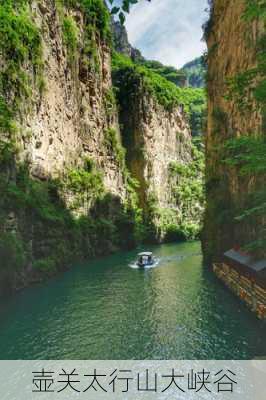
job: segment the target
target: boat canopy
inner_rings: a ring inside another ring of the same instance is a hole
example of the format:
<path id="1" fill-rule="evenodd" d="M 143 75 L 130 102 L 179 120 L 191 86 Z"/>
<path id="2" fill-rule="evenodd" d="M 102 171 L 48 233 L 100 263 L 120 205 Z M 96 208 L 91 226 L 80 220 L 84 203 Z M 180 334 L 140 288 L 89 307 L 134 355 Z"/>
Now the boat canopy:
<path id="1" fill-rule="evenodd" d="M 140 257 L 145 256 L 149 256 L 147 257 L 152 256 L 152 252 L 142 252 L 137 255 Z"/>

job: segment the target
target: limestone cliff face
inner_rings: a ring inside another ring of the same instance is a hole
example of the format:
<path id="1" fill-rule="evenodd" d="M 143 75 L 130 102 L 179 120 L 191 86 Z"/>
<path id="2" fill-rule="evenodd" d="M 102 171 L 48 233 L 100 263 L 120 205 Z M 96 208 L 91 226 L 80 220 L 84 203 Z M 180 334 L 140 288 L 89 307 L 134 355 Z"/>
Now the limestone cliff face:
<path id="1" fill-rule="evenodd" d="M 144 58 L 139 50 L 135 48 L 130 44 L 126 28 L 118 21 L 113 20 L 111 25 L 113 34 L 114 46 L 117 52 L 123 54 L 128 57 L 132 58 L 134 60 L 144 60 Z"/>
<path id="2" fill-rule="evenodd" d="M 195 167 L 197 162 L 193 157 L 193 148 L 191 130 L 188 116 L 184 110 L 184 105 L 179 104 L 178 94 L 172 103 L 164 97 L 164 91 L 169 90 L 173 99 L 177 82 L 170 81 L 170 87 L 166 88 L 169 83 L 165 77 L 157 74 L 157 70 L 150 67 L 156 65 L 159 72 L 158 64 L 163 69 L 164 65 L 154 62 L 149 62 L 142 57 L 141 53 L 130 45 L 125 27 L 118 22 L 113 22 L 112 26 L 114 41 L 115 53 L 113 57 L 113 80 L 117 89 L 119 106 L 119 120 L 121 128 L 122 142 L 126 150 L 126 160 L 129 171 L 138 182 L 137 190 L 141 206 L 144 211 L 145 222 L 156 241 L 170 240 L 195 237 L 199 233 L 202 216 L 204 197 L 201 192 L 203 172 L 200 168 L 196 174 L 190 173 Z M 192 201 L 187 199 L 185 193 L 188 187 L 192 187 L 191 194 L 195 188 L 197 193 Z M 178 79 L 178 71 L 175 71 Z"/>
<path id="3" fill-rule="evenodd" d="M 112 80 L 109 14 L 101 0 L 92 3 L 93 10 L 88 9 L 89 3 L 81 1 L 78 7 L 71 6 L 69 2 L 49 0 L 41 1 L 25 1 L 26 8 L 22 10 L 20 3 L 7 7 L 1 5 L 7 23 L 11 22 L 6 32 L 7 47 L 0 39 L 5 61 L 0 65 L 0 178 L 0 257 L 4 262 L 0 269 L 0 294 L 8 288 L 15 289 L 65 268 L 75 260 L 109 253 L 120 248 L 129 248 L 152 236 L 146 229 L 149 219 L 156 228 L 156 239 L 163 239 L 164 231 L 157 232 L 162 219 L 159 210 L 171 210 L 175 213 L 167 223 L 178 224 L 179 206 L 173 197 L 169 165 L 174 162 L 188 164 L 191 160 L 191 135 L 186 118 L 181 107 L 176 106 L 170 110 L 162 106 L 142 84 L 132 87 L 133 96 L 125 96 L 118 108 Z M 12 42 L 12 21 L 22 26 L 17 40 L 23 51 L 19 53 L 17 41 Z M 33 36 L 32 43 L 24 33 L 29 31 Z M 156 201 L 156 213 L 149 214 Z M 9 55 L 18 53 L 20 57 L 12 59 Z M 131 56 L 140 54 L 131 48 Z M 147 209 L 146 220 L 144 224 L 143 216 Z M 133 175 L 139 182 L 132 182 Z M 125 156 L 125 148 L 127 152 L 127 164 Z M 26 16 L 20 18 L 22 11 Z"/>
<path id="4" fill-rule="evenodd" d="M 21 128 L 23 132 L 32 132 L 31 136 L 26 140 L 22 137 L 21 143 L 23 150 L 20 154 L 21 159 L 29 161 L 31 174 L 35 177 L 41 179 L 54 178 L 59 176 L 69 168 L 83 164 L 82 160 L 87 157 L 91 158 L 102 171 L 106 189 L 124 199 L 125 191 L 123 177 L 117 161 L 106 144 L 105 131 L 111 128 L 115 129 L 119 138 L 119 131 L 116 106 L 108 101 L 112 88 L 110 58 L 110 47 L 97 36 L 97 32 L 92 34 L 92 38 L 95 54 L 94 66 L 90 67 L 91 60 L 83 56 L 85 28 L 84 13 L 73 10 L 64 12 L 73 18 L 79 28 L 77 57 L 73 61 L 69 61 L 68 52 L 64 42 L 62 31 L 62 22 L 54 2 L 47 1 L 41 4 L 33 1 L 32 10 L 36 24 L 42 32 L 43 54 L 45 62 L 44 71 L 45 89 L 41 97 L 35 92 L 37 99 L 34 109 L 21 121 Z"/>
<path id="5" fill-rule="evenodd" d="M 144 209 L 147 217 L 153 225 L 155 236 L 159 241 L 163 240 L 167 233 L 167 229 L 171 224 L 178 227 L 182 219 L 181 205 L 174 197 L 173 192 L 175 183 L 171 178 L 171 165 L 180 164 L 186 166 L 192 162 L 192 152 L 191 131 L 185 114 L 181 105 L 168 109 L 157 101 L 156 97 L 149 92 L 141 79 L 131 88 L 128 97 L 124 91 L 120 106 L 120 121 L 122 128 L 122 141 L 126 151 L 127 165 L 133 176 L 139 183 L 138 191 L 142 208 Z"/>
<path id="6" fill-rule="evenodd" d="M 206 140 L 207 180 L 207 208 L 205 220 L 205 229 L 203 245 L 205 252 L 206 260 L 218 259 L 224 251 L 233 246 L 242 246 L 244 237 L 246 240 L 257 234 L 250 224 L 237 223 L 235 219 L 246 200 L 248 195 L 253 189 L 256 184 L 256 180 L 254 176 L 245 177 L 241 176 L 237 168 L 228 167 L 224 162 L 225 155 L 223 151 L 223 147 L 227 140 L 244 136 L 257 136 L 262 134 L 262 115 L 260 107 L 253 97 L 252 91 L 246 82 L 238 94 L 229 95 L 229 82 L 247 71 L 251 70 L 257 66 L 257 58 L 256 53 L 258 46 L 259 40 L 264 30 L 264 24 L 258 19 L 249 22 L 243 17 L 247 4 L 246 0 L 215 0 L 210 21 L 207 30 L 209 54 L 208 59 L 208 130 Z M 244 99 L 245 105 L 239 103 L 239 99 Z"/>
<path id="7" fill-rule="evenodd" d="M 128 158 L 130 169 L 142 184 L 143 205 L 149 198 L 156 197 L 159 208 L 173 208 L 171 188 L 169 185 L 169 164 L 176 162 L 187 164 L 191 161 L 191 135 L 189 127 L 181 108 L 177 107 L 170 111 L 166 110 L 152 97 L 144 93 L 143 97 L 136 95 L 135 102 L 132 106 L 133 112 L 128 115 L 125 122 L 128 136 L 129 134 L 132 140 L 131 145 L 128 149 Z"/>
<path id="8" fill-rule="evenodd" d="M 90 17 L 82 8 L 65 7 L 64 3 L 47 0 L 42 2 L 32 1 L 28 4 L 25 20 L 19 20 L 20 5 L 4 8 L 4 12 L 18 24 L 27 24 L 19 39 L 27 54 L 29 44 L 22 34 L 29 29 L 36 35 L 35 42 L 41 41 L 41 60 L 43 64 L 41 91 L 30 59 L 15 64 L 17 74 L 29 84 L 27 96 L 19 82 L 10 80 L 8 90 L 3 90 L 0 84 L 0 100 L 1 112 L 7 110 L 0 122 L 0 189 L 1 193 L 0 208 L 0 253 L 1 257 L 0 280 L 0 292 L 20 287 L 45 276 L 49 276 L 71 264 L 74 260 L 112 252 L 120 247 L 131 247 L 133 241 L 134 217 L 126 185 L 117 110 L 112 87 L 110 46 Z M 7 51 L 5 61 L 0 67 L 1 83 L 12 62 Z M 16 49 L 11 38 L 6 37 L 14 53 Z M 97 18 L 104 18 L 103 9 L 99 8 Z M 128 236 L 122 233 L 125 228 Z M 14 104 L 20 104 L 15 109 Z M 124 205 L 127 199 L 127 209 Z"/>

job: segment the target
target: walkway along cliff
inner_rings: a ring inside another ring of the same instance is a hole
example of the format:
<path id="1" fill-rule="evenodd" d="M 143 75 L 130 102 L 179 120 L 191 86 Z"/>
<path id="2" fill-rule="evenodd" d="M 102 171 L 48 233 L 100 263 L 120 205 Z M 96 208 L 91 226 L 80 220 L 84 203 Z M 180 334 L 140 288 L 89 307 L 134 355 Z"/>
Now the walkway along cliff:
<path id="1" fill-rule="evenodd" d="M 260 268 L 256 272 L 256 266 L 265 266 L 265 201 L 266 197 L 265 184 L 266 163 L 265 124 L 266 82 L 265 33 L 265 1 L 231 0 L 214 0 L 212 4 L 211 16 L 205 30 L 208 46 L 208 128 L 206 140 L 206 176 L 207 205 L 203 241 L 203 248 L 206 261 L 215 264 L 215 271 L 237 295 L 243 299 L 260 317 L 266 316 L 266 268 Z M 231 248 L 231 254 L 237 254 L 237 260 L 228 259 L 226 255 Z"/>
<path id="2" fill-rule="evenodd" d="M 200 149 L 193 144 L 180 90 L 172 83 L 145 68 L 132 65 L 127 69 L 115 62 L 116 55 L 111 52 L 112 36 L 108 12 L 102 0 L 78 1 L 79 6 L 69 6 L 70 2 L 47 0 L 41 2 L 25 0 L 19 1 L 8 0 L 0 5 L 0 46 L 1 50 L 0 75 L 0 220 L 0 292 L 16 289 L 66 268 L 75 260 L 109 253 L 121 248 L 130 248 L 143 241 L 160 241 L 174 238 L 196 236 L 200 228 L 203 196 L 202 189 L 203 164 Z M 191 197 L 185 192 L 190 183 L 194 184 Z M 122 73 L 128 88 L 118 85 Z M 117 82 L 113 86 L 112 73 Z M 114 65 L 112 72 L 111 57 Z"/>

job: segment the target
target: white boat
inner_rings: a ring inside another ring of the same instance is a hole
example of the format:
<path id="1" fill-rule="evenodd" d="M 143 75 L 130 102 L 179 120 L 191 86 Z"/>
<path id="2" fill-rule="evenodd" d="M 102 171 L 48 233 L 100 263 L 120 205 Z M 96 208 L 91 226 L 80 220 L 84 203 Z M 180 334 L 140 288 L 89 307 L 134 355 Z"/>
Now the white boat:
<path id="1" fill-rule="evenodd" d="M 155 262 L 155 258 L 153 256 L 152 252 L 142 252 L 138 254 L 138 259 L 136 264 L 140 267 L 150 266 L 154 264 Z"/>

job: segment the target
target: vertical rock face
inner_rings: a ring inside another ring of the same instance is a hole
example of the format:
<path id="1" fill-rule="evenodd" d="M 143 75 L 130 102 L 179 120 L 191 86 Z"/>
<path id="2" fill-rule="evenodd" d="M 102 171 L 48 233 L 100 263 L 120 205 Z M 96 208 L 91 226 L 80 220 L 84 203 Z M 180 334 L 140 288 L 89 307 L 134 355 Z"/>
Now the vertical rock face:
<path id="1" fill-rule="evenodd" d="M 170 208 L 175 209 L 172 198 L 171 186 L 169 182 L 170 176 L 170 171 L 169 166 L 174 162 L 178 162 L 188 164 L 191 160 L 191 134 L 190 129 L 183 112 L 182 107 L 176 107 L 171 110 L 167 110 L 141 85 L 135 88 L 135 93 L 128 99 L 126 108 L 122 109 L 121 116 L 121 124 L 123 127 L 123 142 L 127 150 L 127 159 L 129 168 L 133 175 L 140 183 L 139 189 L 143 208 L 149 205 L 149 199 L 155 199 L 159 208 L 164 209 Z"/>
<path id="2" fill-rule="evenodd" d="M 128 37 L 127 32 L 125 26 L 121 25 L 120 22 L 112 20 L 112 27 L 114 39 L 114 44 L 115 48 L 118 52 L 123 54 L 126 56 L 131 57 L 132 52 L 132 48 L 128 40 Z"/>
<path id="3" fill-rule="evenodd" d="M 199 228 L 202 214 L 202 210 L 198 203 L 198 187 L 195 181 L 197 176 L 200 182 L 202 171 L 198 170 L 194 176 L 192 171 L 195 166 L 193 156 L 193 147 L 190 127 L 182 106 L 162 104 L 156 95 L 146 84 L 138 70 L 131 65 L 130 69 L 120 70 L 115 79 L 119 86 L 120 118 L 122 142 L 126 150 L 126 156 L 127 166 L 133 176 L 139 183 L 137 190 L 140 198 L 140 203 L 146 217 L 146 223 L 149 224 L 155 238 L 160 241 L 180 237 L 192 237 Z M 186 190 L 195 190 L 197 193 L 194 200 L 190 204 L 185 195 Z"/>
<path id="4" fill-rule="evenodd" d="M 246 0 L 214 0 L 211 18 L 207 27 L 208 45 L 209 50 L 208 65 L 208 130 L 206 139 L 207 179 L 207 208 L 205 220 L 205 229 L 203 245 L 207 261 L 219 258 L 224 251 L 233 246 L 242 246 L 244 237 L 246 241 L 254 235 L 254 228 L 250 225 L 236 222 L 235 217 L 247 199 L 248 194 L 253 190 L 256 183 L 255 176 L 241 176 L 238 168 L 230 167 L 224 162 L 225 155 L 223 147 L 227 140 L 247 136 L 252 137 L 262 135 L 262 117 L 261 108 L 254 99 L 252 91 L 246 82 L 240 91 L 238 99 L 233 96 L 228 96 L 230 84 L 236 78 L 255 68 L 257 64 L 257 51 L 259 40 L 264 30 L 264 25 L 258 18 L 249 21 L 243 17 L 247 4 Z M 240 98 L 245 99 L 246 107 L 238 103 Z"/>
<path id="5" fill-rule="evenodd" d="M 36 103 L 36 107 L 22 122 L 22 130 L 33 132 L 27 143 L 23 142 L 24 151 L 22 157 L 30 163 L 31 172 L 34 177 L 42 179 L 59 176 L 69 168 L 80 165 L 85 158 L 91 158 L 102 171 L 106 188 L 114 194 L 124 198 L 125 192 L 122 174 L 117 161 L 106 144 L 104 132 L 111 128 L 115 129 L 119 139 L 119 129 L 115 104 L 110 103 L 109 98 L 112 91 L 110 56 L 110 48 L 95 33 L 93 39 L 97 68 L 89 68 L 82 56 L 84 43 L 85 27 L 84 15 L 80 12 L 73 10 L 68 12 L 79 28 L 78 37 L 79 50 L 76 59 L 70 62 L 66 47 L 63 42 L 62 22 L 53 2 L 45 2 L 45 6 L 33 3 L 33 11 L 36 23 L 42 32 L 43 54 L 45 61 L 44 73 L 46 86 L 43 95 Z M 91 60 L 86 60 L 90 64 Z"/>
<path id="6" fill-rule="evenodd" d="M 0 116 L 0 220 L 0 256 L 7 261 L 0 273 L 0 293 L 8 287 L 15 288 L 27 284 L 32 280 L 51 275 L 77 259 L 108 253 L 120 248 L 128 248 L 145 239 L 153 237 L 143 223 L 143 209 L 149 211 L 156 201 L 157 214 L 152 215 L 152 222 L 157 229 L 162 219 L 158 209 L 173 212 L 167 224 L 178 225 L 181 219 L 180 205 L 173 197 L 173 188 L 169 167 L 171 163 L 189 165 L 192 158 L 191 134 L 183 109 L 176 104 L 170 109 L 160 104 L 153 93 L 140 82 L 130 88 L 118 110 L 112 79 L 109 15 L 102 0 L 92 2 L 80 1 L 79 7 L 71 6 L 68 1 L 25 1 L 25 7 L 13 2 L 11 6 L 0 5 L 6 23 L 11 23 L 5 31 L 7 47 L 0 37 L 4 62 L 0 64 L 0 110 L 4 112 Z M 125 32 L 121 31 L 120 40 L 131 57 L 140 57 L 139 53 L 128 44 Z M 13 41 L 13 30 L 16 23 L 20 27 L 18 41 Z M 30 31 L 34 39 L 31 43 L 25 33 Z M 156 239 L 163 239 L 165 234 L 162 229 Z M 19 57 L 13 61 L 9 55 L 18 53 Z M 127 167 L 123 145 L 127 151 Z M 24 51 L 19 52 L 17 46 Z"/>
<path id="7" fill-rule="evenodd" d="M 111 25 L 113 34 L 114 46 L 117 52 L 118 52 L 124 55 L 133 59 L 134 60 L 144 60 L 144 59 L 140 51 L 132 46 L 129 42 L 126 28 L 118 21 L 113 20 Z"/>
<path id="8" fill-rule="evenodd" d="M 191 160 L 191 135 L 189 127 L 185 119 L 181 109 L 177 107 L 171 111 L 167 111 L 149 96 L 138 99 L 138 103 L 134 109 L 134 119 L 132 129 L 133 148 L 129 148 L 129 155 L 131 170 L 143 184 L 143 193 L 146 200 L 153 196 L 157 199 L 159 208 L 173 208 L 171 188 L 169 185 L 169 165 L 173 162 L 178 162 L 188 164 Z M 130 129 L 127 133 L 130 134 Z"/>
<path id="9" fill-rule="evenodd" d="M 0 107 L 7 111 L 0 123 L 0 189 L 1 193 L 0 208 L 1 225 L 0 230 L 0 255 L 6 260 L 0 273 L 0 294 L 8 288 L 19 287 L 41 277 L 50 275 L 72 263 L 76 259 L 108 253 L 118 248 L 132 245 L 133 222 L 127 212 L 130 207 L 127 192 L 124 165 L 118 121 L 118 114 L 112 86 L 110 45 L 85 10 L 80 7 L 65 7 L 64 2 L 46 1 L 25 3 L 26 17 L 20 20 L 20 4 L 3 8 L 7 24 L 9 18 L 19 24 L 26 24 L 26 28 L 21 30 L 21 46 L 25 45 L 26 55 L 30 46 L 23 34 L 31 29 L 41 41 L 40 57 L 43 64 L 42 91 L 36 81 L 41 77 L 35 73 L 30 56 L 24 63 L 17 62 L 15 73 L 23 78 L 28 94 L 24 96 L 24 87 L 14 80 L 6 91 L 2 91 L 2 82 L 11 62 L 7 52 L 5 62 L 0 69 Z M 100 0 L 95 3 L 97 17 L 103 21 L 103 5 Z M 15 50 L 11 35 L 7 45 Z M 13 102 L 14 92 L 19 101 Z M 128 236 L 121 234 L 125 227 Z M 10 129 L 15 124 L 17 130 Z M 129 206 L 124 206 L 127 198 Z M 19 104 L 16 110 L 13 104 Z"/>

